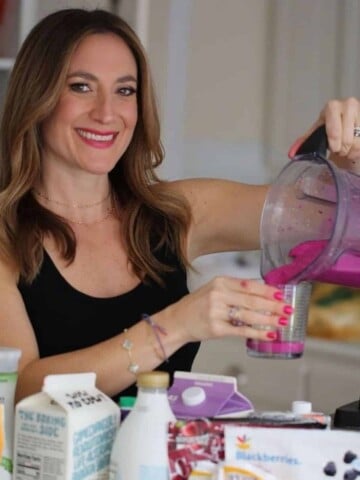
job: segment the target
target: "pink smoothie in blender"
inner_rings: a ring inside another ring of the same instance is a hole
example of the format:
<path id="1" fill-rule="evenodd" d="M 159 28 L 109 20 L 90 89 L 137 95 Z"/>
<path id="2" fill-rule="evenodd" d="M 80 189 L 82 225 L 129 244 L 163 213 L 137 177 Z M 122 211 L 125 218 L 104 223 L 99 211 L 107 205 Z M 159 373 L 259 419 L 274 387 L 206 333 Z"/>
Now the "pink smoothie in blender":
<path id="1" fill-rule="evenodd" d="M 312 280 L 360 288 L 360 177 L 338 167 L 325 158 L 325 153 L 310 153 L 305 151 L 287 164 L 270 188 L 264 206 L 261 222 L 261 273 L 265 282 L 283 289 L 285 300 L 292 305 L 295 311 L 290 320 L 289 325 L 277 331 L 278 338 L 274 341 L 247 340 L 248 353 L 252 356 L 275 358 L 299 358 L 303 352 Z M 315 134 L 325 135 L 323 126 Z"/>
<path id="2" fill-rule="evenodd" d="M 289 283 L 311 265 L 316 258 L 322 253 L 329 242 L 324 240 L 315 240 L 301 243 L 290 250 L 289 256 L 293 259 L 291 263 L 281 266 L 270 271 L 264 275 L 264 279 L 267 284 L 274 285 L 283 285 Z M 348 252 L 343 252 L 329 269 L 317 274 L 313 274 L 309 271 L 307 277 L 308 280 L 314 280 L 329 283 L 339 284 L 351 287 L 360 287 L 360 255 L 356 252 L 350 251 Z"/>

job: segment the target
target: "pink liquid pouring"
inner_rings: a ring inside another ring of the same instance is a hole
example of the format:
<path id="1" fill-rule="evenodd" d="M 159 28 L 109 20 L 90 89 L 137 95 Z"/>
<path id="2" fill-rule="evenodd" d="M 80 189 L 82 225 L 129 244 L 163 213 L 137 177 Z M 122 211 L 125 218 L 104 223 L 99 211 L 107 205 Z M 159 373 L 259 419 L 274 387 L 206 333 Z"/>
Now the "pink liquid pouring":
<path id="1" fill-rule="evenodd" d="M 281 287 L 292 282 L 297 276 L 311 265 L 313 261 L 319 257 L 329 242 L 325 240 L 317 240 L 300 243 L 290 250 L 289 255 L 292 259 L 292 262 L 272 270 L 265 275 L 264 279 L 267 284 Z M 297 358 L 301 357 L 304 349 L 304 343 L 303 339 L 292 338 L 293 332 L 292 333 L 293 325 L 290 323 L 289 327 L 278 330 L 278 338 L 274 341 L 262 341 L 247 339 L 247 347 L 250 354 L 261 357 L 286 358 Z M 314 280 L 331 283 L 339 284 L 352 287 L 360 287 L 360 255 L 352 251 L 346 251 L 341 254 L 331 267 L 317 275 L 312 275 L 310 271 L 306 280 L 312 281 Z M 305 324 L 304 331 L 303 336 L 305 336 Z M 306 318 L 302 320 L 306 323 Z"/>
<path id="2" fill-rule="evenodd" d="M 329 241 L 323 240 L 315 241 L 309 241 L 301 243 L 290 250 L 289 255 L 293 260 L 291 264 L 286 264 L 268 272 L 264 277 L 265 283 L 277 286 L 289 283 L 308 267 L 323 252 Z M 357 252 L 351 251 L 344 251 L 338 258 L 330 268 L 314 276 L 310 272 L 307 280 L 313 281 L 313 280 L 353 287 L 360 287 L 360 256 Z"/>

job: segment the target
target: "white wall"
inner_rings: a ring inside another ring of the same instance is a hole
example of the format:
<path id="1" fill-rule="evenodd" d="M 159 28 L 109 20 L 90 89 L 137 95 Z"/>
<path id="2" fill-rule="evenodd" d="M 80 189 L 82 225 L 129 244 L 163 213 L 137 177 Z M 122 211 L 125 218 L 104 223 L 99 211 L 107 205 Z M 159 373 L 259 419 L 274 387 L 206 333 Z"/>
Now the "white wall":
<path id="1" fill-rule="evenodd" d="M 148 42 L 147 47 L 154 72 L 162 112 L 164 141 L 167 155 L 163 170 L 165 176 L 171 178 L 182 176 L 218 176 L 237 179 L 254 183 L 273 178 L 287 161 L 287 151 L 292 142 L 307 129 L 314 120 L 327 99 L 347 95 L 360 95 L 359 77 L 360 57 L 353 53 L 360 42 L 360 1 L 353 0 L 148 0 L 150 6 Z"/>
<path id="2" fill-rule="evenodd" d="M 356 55 L 356 45 L 360 43 L 360 2 L 356 0 L 123 0 L 21 0 L 24 5 L 37 5 L 35 18 L 39 18 L 56 9 L 67 7 L 104 8 L 116 10 L 137 29 L 146 45 L 153 71 L 162 117 L 163 139 L 167 155 L 161 172 L 167 179 L 188 176 L 216 176 L 256 183 L 272 179 L 287 160 L 286 154 L 291 142 L 306 130 L 315 118 L 327 99 L 340 96 L 359 95 L 360 57 Z"/>

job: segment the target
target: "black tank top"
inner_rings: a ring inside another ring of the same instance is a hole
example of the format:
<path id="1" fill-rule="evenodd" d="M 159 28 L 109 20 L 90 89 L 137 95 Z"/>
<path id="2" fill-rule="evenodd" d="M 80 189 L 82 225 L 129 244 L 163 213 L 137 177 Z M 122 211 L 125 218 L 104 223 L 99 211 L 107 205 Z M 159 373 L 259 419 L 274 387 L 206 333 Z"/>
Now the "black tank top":
<path id="1" fill-rule="evenodd" d="M 30 286 L 21 281 L 18 286 L 23 299 L 36 336 L 40 358 L 68 352 L 91 346 L 119 334 L 139 321 L 142 313 L 153 314 L 178 300 L 188 293 L 186 278 L 186 273 L 177 260 L 173 255 L 165 255 L 166 263 L 175 267 L 174 271 L 164 275 L 165 286 L 163 287 L 150 280 L 146 283 L 141 283 L 133 289 L 119 296 L 108 298 L 95 298 L 80 292 L 72 287 L 62 276 L 47 253 L 44 251 L 44 260 L 39 273 Z M 170 356 L 169 361 L 160 365 L 157 369 L 169 372 L 172 380 L 175 370 L 189 371 L 199 347 L 199 342 L 194 342 L 186 345 Z M 116 402 L 120 395 L 136 395 L 136 386 L 134 384 L 113 398 Z"/>

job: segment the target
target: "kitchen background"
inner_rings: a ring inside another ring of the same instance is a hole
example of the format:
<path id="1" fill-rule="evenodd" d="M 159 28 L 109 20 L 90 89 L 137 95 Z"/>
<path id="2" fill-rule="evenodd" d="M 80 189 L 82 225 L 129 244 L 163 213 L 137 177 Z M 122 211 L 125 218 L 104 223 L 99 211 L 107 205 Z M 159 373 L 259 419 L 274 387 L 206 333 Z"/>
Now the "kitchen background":
<path id="1" fill-rule="evenodd" d="M 166 159 L 161 174 L 166 178 L 201 176 L 214 176 L 256 183 L 272 180 L 287 161 L 287 151 L 292 142 L 309 128 L 327 99 L 360 95 L 360 56 L 357 49 L 360 44 L 360 0 L 354 0 L 72 0 L 0 0 L 0 102 L 14 56 L 24 36 L 38 19 L 50 12 L 64 7 L 105 8 L 124 16 L 137 31 L 149 54 L 161 112 Z M 287 409 L 295 398 L 311 400 L 315 408 L 330 413 L 338 406 L 358 398 L 360 394 L 360 298 L 358 291 L 325 285 L 315 285 L 309 323 L 309 335 L 302 360 L 288 361 L 254 359 L 247 357 L 243 341 L 231 339 L 203 343 L 193 370 L 212 373 L 230 374 L 236 376 L 240 390 L 250 398 L 258 409 Z M 189 287 L 193 289 L 216 274 L 224 273 L 244 277 L 259 278 L 259 252 L 229 253 L 202 257 L 195 264 L 199 274 L 190 274 Z"/>

